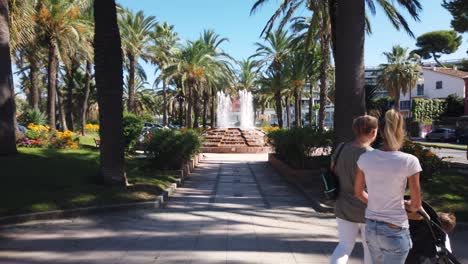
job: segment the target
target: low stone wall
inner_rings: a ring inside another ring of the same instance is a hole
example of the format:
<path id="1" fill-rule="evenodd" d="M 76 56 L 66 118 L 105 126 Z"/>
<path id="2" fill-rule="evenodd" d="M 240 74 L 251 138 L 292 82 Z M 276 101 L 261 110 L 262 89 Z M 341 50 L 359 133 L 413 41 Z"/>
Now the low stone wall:
<path id="1" fill-rule="evenodd" d="M 259 153 L 267 153 L 271 152 L 271 147 L 259 147 L 239 146 L 226 146 L 222 147 L 203 147 L 201 150 L 202 153 L 254 153 L 252 154 Z"/>
<path id="2" fill-rule="evenodd" d="M 277 158 L 274 153 L 270 153 L 268 157 L 268 161 L 274 169 L 289 181 L 300 185 L 302 189 L 309 192 L 310 191 L 320 193 L 321 188 L 320 175 L 320 169 L 295 169 L 291 167 L 285 162 Z"/>

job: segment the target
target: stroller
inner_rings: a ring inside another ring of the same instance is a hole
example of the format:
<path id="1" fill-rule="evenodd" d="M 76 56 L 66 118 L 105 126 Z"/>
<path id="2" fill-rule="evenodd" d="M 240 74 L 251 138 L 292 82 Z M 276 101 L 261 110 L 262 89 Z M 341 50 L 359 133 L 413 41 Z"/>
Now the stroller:
<path id="1" fill-rule="evenodd" d="M 409 253 L 405 263 L 410 264 L 458 264 L 460 263 L 449 250 L 445 247 L 446 237 L 446 233 L 442 230 L 440 221 L 436 212 L 429 204 L 423 201 L 422 206 L 423 210 L 417 213 L 421 216 L 421 220 L 409 220 L 411 237 L 413 244 L 413 246 Z M 409 199 L 409 197 L 405 197 L 405 199 Z"/>

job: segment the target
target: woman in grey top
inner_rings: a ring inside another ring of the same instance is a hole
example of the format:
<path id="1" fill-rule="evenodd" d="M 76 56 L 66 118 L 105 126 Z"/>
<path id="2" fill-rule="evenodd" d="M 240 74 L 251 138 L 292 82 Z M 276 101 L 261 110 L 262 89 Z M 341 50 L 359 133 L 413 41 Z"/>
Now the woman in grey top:
<path id="1" fill-rule="evenodd" d="M 358 160 L 361 154 L 371 150 L 370 144 L 376 139 L 378 124 L 378 120 L 374 117 L 366 115 L 356 118 L 353 122 L 353 128 L 356 138 L 353 142 L 341 144 L 338 149 L 342 148 L 338 158 L 336 156 L 339 151 L 335 151 L 334 155 L 332 155 L 332 166 L 338 178 L 339 184 L 339 193 L 335 207 L 335 211 L 338 227 L 339 243 L 335 249 L 331 257 L 330 263 L 335 264 L 340 264 L 347 263 L 349 257 L 354 247 L 359 231 L 361 231 L 361 235 L 365 235 L 364 228 L 365 218 L 364 216 L 366 205 L 354 196 L 354 178 Z M 364 249 L 364 263 L 371 263 L 369 252 L 364 237 L 362 238 Z M 333 160 L 337 160 L 336 165 Z"/>

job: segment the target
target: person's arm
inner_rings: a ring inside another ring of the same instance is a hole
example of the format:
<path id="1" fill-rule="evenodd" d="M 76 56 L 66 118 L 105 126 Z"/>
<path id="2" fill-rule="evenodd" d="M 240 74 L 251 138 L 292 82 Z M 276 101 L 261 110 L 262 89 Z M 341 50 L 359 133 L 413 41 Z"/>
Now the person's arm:
<path id="1" fill-rule="evenodd" d="M 416 212 L 421 209 L 422 203 L 421 197 L 420 180 L 420 174 L 419 172 L 409 177 L 408 180 L 409 187 L 411 199 L 409 201 L 405 201 L 405 209 L 410 212 Z"/>
<path id="2" fill-rule="evenodd" d="M 366 191 L 365 190 L 365 176 L 363 171 L 358 167 L 357 167 L 355 176 L 354 189 L 354 193 L 355 197 L 362 201 L 363 203 L 367 204 L 368 202 L 368 195 Z"/>

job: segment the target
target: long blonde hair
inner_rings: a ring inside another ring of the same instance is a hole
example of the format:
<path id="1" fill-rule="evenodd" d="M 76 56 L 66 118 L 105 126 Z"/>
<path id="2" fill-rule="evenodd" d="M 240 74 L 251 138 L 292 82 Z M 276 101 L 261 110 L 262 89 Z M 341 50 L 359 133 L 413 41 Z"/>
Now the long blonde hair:
<path id="1" fill-rule="evenodd" d="M 405 135 L 405 131 L 403 127 L 404 123 L 403 117 L 398 111 L 392 110 L 387 111 L 385 115 L 385 121 L 383 127 L 381 127 L 381 134 L 386 146 L 392 151 L 398 151 L 402 147 L 404 140 Z"/>

